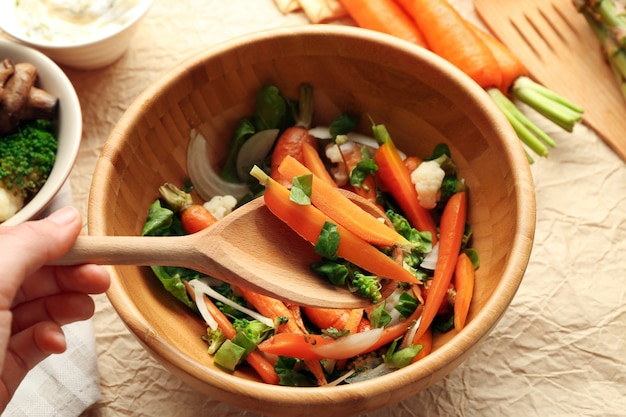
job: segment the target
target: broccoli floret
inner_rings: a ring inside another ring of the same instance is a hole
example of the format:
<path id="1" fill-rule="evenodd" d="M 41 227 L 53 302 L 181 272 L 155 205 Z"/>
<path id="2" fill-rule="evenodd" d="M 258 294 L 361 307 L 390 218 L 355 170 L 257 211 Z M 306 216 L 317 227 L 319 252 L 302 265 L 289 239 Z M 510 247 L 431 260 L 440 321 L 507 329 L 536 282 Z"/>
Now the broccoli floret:
<path id="1" fill-rule="evenodd" d="M 0 139 L 0 185 L 8 191 L 21 194 L 25 198 L 29 198 L 38 192 L 47 180 L 55 162 L 58 143 L 53 131 L 53 125 L 51 121 L 45 120 L 36 120 L 21 124 L 15 133 L 10 134 Z"/>
<path id="2" fill-rule="evenodd" d="M 351 283 L 351 287 L 355 288 L 361 296 L 372 300 L 373 303 L 377 303 L 382 299 L 381 288 L 381 284 L 377 276 L 370 275 L 366 275 L 359 272 L 355 271 Z"/>

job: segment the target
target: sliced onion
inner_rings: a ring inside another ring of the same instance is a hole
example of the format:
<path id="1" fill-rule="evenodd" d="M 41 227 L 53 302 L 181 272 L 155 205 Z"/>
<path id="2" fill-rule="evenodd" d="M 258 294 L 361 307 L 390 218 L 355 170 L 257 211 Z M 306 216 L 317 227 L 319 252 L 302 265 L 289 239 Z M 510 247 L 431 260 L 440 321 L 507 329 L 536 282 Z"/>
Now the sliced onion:
<path id="1" fill-rule="evenodd" d="M 278 136 L 279 129 L 270 129 L 257 132 L 245 141 L 239 151 L 236 164 L 238 177 L 245 182 L 250 176 L 249 172 L 253 165 L 257 164 L 265 158 L 273 146 Z"/>
<path id="2" fill-rule="evenodd" d="M 270 327 L 274 328 L 274 323 L 272 319 L 262 315 L 239 304 L 217 292 L 203 279 L 197 279 L 189 281 L 189 283 L 193 287 L 196 298 L 196 304 L 198 304 L 198 297 L 197 292 L 199 292 L 203 295 L 205 294 L 210 297 L 219 301 L 265 324 Z M 209 310 L 204 305 L 207 315 Z"/>
<path id="3" fill-rule="evenodd" d="M 347 135 L 348 140 L 367 146 L 373 149 L 377 149 L 379 146 L 375 138 L 367 135 L 356 132 L 349 132 Z M 329 127 L 323 126 L 320 126 L 309 129 L 309 134 L 317 138 L 322 139 L 331 139 L 331 136 Z M 399 152 L 403 160 L 406 158 L 406 154 L 399 150 Z"/>
<path id="4" fill-rule="evenodd" d="M 194 292 L 195 303 L 201 315 L 208 327 L 214 330 L 218 330 L 218 324 L 217 322 L 208 310 L 205 303 L 204 294 L 202 291 L 201 285 L 198 284 L 197 280 L 192 280 L 188 282 L 192 288 Z"/>
<path id="5" fill-rule="evenodd" d="M 334 359 L 348 359 L 358 355 L 364 352 L 374 345 L 379 339 L 383 332 L 383 328 L 378 328 L 354 334 L 339 338 L 332 343 L 319 346 L 312 347 L 311 351 L 323 358 Z"/>
<path id="6" fill-rule="evenodd" d="M 426 254 L 424 258 L 420 264 L 420 266 L 426 269 L 433 270 L 435 270 L 438 257 L 439 247 L 439 242 L 437 242 L 430 252 Z"/>
<path id="7" fill-rule="evenodd" d="M 245 184 L 237 183 L 233 183 L 223 180 L 215 170 L 206 156 L 207 152 L 206 141 L 202 134 L 192 129 L 190 136 L 190 140 L 187 151 L 187 168 L 190 179 L 193 184 L 194 188 L 200 197 L 206 201 L 217 195 L 232 195 L 238 200 L 250 191 Z"/>

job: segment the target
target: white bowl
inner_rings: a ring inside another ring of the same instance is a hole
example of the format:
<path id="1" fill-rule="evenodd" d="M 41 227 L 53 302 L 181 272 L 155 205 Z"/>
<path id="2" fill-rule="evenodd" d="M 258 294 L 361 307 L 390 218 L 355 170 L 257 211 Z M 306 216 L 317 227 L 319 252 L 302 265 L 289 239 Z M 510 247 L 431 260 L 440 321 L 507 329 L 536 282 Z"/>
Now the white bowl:
<path id="1" fill-rule="evenodd" d="M 47 39 L 30 33 L 26 27 L 22 26 L 17 14 L 17 9 L 19 2 L 4 0 L 0 16 L 0 28 L 17 40 L 42 52 L 58 63 L 78 69 L 97 69 L 108 65 L 119 59 L 128 50 L 132 38 L 140 23 L 152 4 L 154 0 L 126 0 L 127 3 L 136 3 L 120 17 L 111 23 L 101 27 L 93 27 L 87 35 L 81 34 L 72 39 Z M 47 19 L 51 14 L 42 12 L 43 20 Z"/>
<path id="2" fill-rule="evenodd" d="M 19 211 L 13 216 L 1 224 L 3 225 L 15 225 L 34 218 L 48 206 L 66 181 L 74 165 L 78 152 L 82 136 L 82 115 L 79 100 L 72 84 L 63 71 L 50 59 L 43 54 L 31 48 L 0 38 L 0 59 L 11 58 L 15 63 L 22 62 L 29 62 L 37 67 L 39 76 L 37 85 L 59 98 L 59 115 L 58 148 L 55 164 L 46 182 L 40 191 Z"/>

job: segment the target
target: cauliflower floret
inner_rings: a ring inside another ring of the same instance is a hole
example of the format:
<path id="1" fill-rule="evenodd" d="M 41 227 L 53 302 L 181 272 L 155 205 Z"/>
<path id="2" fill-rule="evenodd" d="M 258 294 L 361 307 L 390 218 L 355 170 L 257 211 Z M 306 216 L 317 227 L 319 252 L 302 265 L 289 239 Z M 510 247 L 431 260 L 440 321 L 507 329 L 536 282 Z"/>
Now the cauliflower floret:
<path id="1" fill-rule="evenodd" d="M 24 205 L 24 199 L 22 193 L 18 192 L 13 192 L 8 190 L 0 184 L 0 223 L 6 221 L 20 210 Z"/>
<path id="2" fill-rule="evenodd" d="M 420 205 L 427 209 L 431 209 L 435 207 L 440 198 L 440 191 L 445 174 L 445 172 L 441 167 L 437 161 L 423 161 L 411 174 L 411 180 L 415 186 L 417 192 Z"/>
<path id="3" fill-rule="evenodd" d="M 225 195 L 223 196 L 214 196 L 208 201 L 203 204 L 206 209 L 218 220 L 222 219 L 224 217 L 233 211 L 237 203 L 237 201 L 235 197 L 231 195 Z"/>
<path id="4" fill-rule="evenodd" d="M 337 185 L 341 187 L 347 184 L 349 179 L 349 174 L 347 171 L 345 164 L 343 160 L 342 153 L 360 152 L 357 148 L 360 146 L 356 143 L 348 140 L 340 145 L 332 144 L 327 145 L 325 149 L 325 154 L 328 159 L 333 165 L 330 169 L 330 172 Z M 339 151 L 341 146 L 341 152 Z"/>

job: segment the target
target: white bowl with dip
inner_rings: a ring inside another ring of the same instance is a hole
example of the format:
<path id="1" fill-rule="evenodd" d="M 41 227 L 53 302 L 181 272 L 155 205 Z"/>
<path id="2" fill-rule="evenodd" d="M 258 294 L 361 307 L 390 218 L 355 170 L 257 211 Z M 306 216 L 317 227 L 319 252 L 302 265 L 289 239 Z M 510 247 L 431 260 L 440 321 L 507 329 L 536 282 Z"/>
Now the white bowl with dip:
<path id="1" fill-rule="evenodd" d="M 106 66 L 116 61 L 125 53 L 140 22 L 154 1 L 152 0 L 0 0 L 0 28 L 15 39 L 41 51 L 58 63 L 79 69 L 94 69 Z"/>

